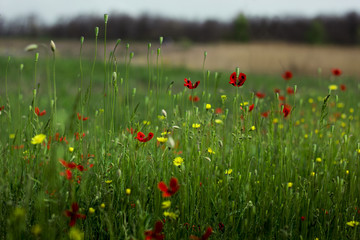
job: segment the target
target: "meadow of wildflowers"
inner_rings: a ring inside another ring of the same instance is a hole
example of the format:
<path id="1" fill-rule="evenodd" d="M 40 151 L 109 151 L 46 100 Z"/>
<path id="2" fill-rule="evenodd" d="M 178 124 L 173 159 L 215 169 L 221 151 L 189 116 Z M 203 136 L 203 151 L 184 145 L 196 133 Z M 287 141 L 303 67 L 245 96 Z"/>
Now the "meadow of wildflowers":
<path id="1" fill-rule="evenodd" d="M 0 100 L 0 146 L 1 150 L 0 207 L 0 239 L 302 239 L 358 239 L 360 218 L 360 183 L 358 178 L 360 154 L 359 81 L 337 68 L 309 77 L 285 69 L 276 76 L 262 76 L 241 71 L 241 66 L 232 72 L 206 72 L 206 51 L 203 72 L 166 68 L 162 64 L 162 37 L 158 49 L 149 48 L 147 67 L 131 66 L 131 60 L 134 56 L 129 45 L 119 41 L 114 49 L 106 49 L 107 16 L 101 29 L 105 32 L 103 57 L 98 61 L 99 52 L 94 48 L 94 59 L 90 61 L 82 58 L 82 49 L 86 42 L 84 38 L 79 39 L 79 60 L 61 58 L 57 55 L 56 42 L 51 41 L 47 50 L 31 47 L 32 58 L 0 58 L 2 85 Z M 95 41 L 98 41 L 99 28 L 95 28 Z"/>

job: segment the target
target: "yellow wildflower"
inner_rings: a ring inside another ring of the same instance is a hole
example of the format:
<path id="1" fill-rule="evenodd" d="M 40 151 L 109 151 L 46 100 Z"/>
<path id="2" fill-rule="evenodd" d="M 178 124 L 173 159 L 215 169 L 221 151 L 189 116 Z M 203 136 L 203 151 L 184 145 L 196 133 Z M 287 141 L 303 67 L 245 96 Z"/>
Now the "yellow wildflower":
<path id="1" fill-rule="evenodd" d="M 105 204 L 103 202 L 100 206 L 101 208 L 105 208 Z"/>
<path id="2" fill-rule="evenodd" d="M 333 85 L 329 85 L 328 89 L 329 87 L 329 90 L 337 90 L 338 88 L 338 86 L 334 84 Z"/>
<path id="3" fill-rule="evenodd" d="M 163 201 L 162 204 L 162 208 L 165 209 L 170 208 L 171 204 L 171 201 Z"/>
<path id="4" fill-rule="evenodd" d="M 341 102 L 340 101 L 337 105 L 337 108 L 344 108 L 345 104 Z"/>
<path id="5" fill-rule="evenodd" d="M 309 98 L 308 101 L 310 104 L 314 102 L 313 98 Z"/>
<path id="6" fill-rule="evenodd" d="M 210 154 L 215 154 L 215 153 L 209 146 L 208 151 Z"/>
<path id="7" fill-rule="evenodd" d="M 170 218 L 175 220 L 178 216 L 177 214 L 173 212 L 169 212 L 165 211 L 164 214 L 165 217 L 170 217 Z"/>
<path id="8" fill-rule="evenodd" d="M 246 101 L 241 103 L 240 102 L 240 106 L 246 106 L 250 103 Z"/>
<path id="9" fill-rule="evenodd" d="M 169 131 L 164 131 L 166 132 L 162 132 L 161 135 L 162 136 L 167 135 L 172 133 Z"/>
<path id="10" fill-rule="evenodd" d="M 158 115 L 158 119 L 160 120 L 164 120 L 166 117 L 162 115 Z"/>
<path id="11" fill-rule="evenodd" d="M 316 160 L 316 162 L 321 163 L 322 161 L 323 160 L 319 157 L 317 157 Z"/>
<path id="12" fill-rule="evenodd" d="M 349 170 L 346 170 L 346 174 L 348 175 L 349 174 Z"/>
<path id="13" fill-rule="evenodd" d="M 89 209 L 89 213 L 91 214 L 95 213 L 95 209 L 91 207 Z"/>
<path id="14" fill-rule="evenodd" d="M 354 111 L 353 107 L 352 109 L 351 107 L 349 110 L 350 113 L 353 113 Z"/>
<path id="15" fill-rule="evenodd" d="M 304 137 L 306 140 L 308 138 L 308 134 L 305 134 Z"/>
<path id="16" fill-rule="evenodd" d="M 176 166 L 178 166 L 182 165 L 183 161 L 184 161 L 182 157 L 177 157 L 173 160 L 173 164 Z"/>
<path id="17" fill-rule="evenodd" d="M 129 188 L 126 189 L 126 194 L 129 195 L 131 194 L 131 189 Z"/>
<path id="18" fill-rule="evenodd" d="M 168 138 L 162 137 L 157 137 L 157 141 L 161 143 L 164 143 L 168 141 Z"/>
<path id="19" fill-rule="evenodd" d="M 73 147 L 69 147 L 69 152 L 73 152 L 74 150 L 74 148 Z"/>
<path id="20" fill-rule="evenodd" d="M 288 182 L 287 186 L 288 188 L 292 188 L 293 184 L 292 182 Z"/>
<path id="21" fill-rule="evenodd" d="M 33 235 L 37 236 L 41 233 L 42 229 L 40 225 L 39 224 L 35 224 L 37 225 L 32 226 L 31 230 L 32 234 L 35 234 Z"/>
<path id="22" fill-rule="evenodd" d="M 274 118 L 273 121 L 274 124 L 278 123 L 279 119 L 278 121 L 278 118 Z"/>
<path id="23" fill-rule="evenodd" d="M 360 224 L 359 222 L 355 221 L 350 221 L 345 224 L 349 225 L 347 226 L 354 227 Z"/>
<path id="24" fill-rule="evenodd" d="M 255 126 L 251 126 L 250 130 L 253 131 L 257 128 Z"/>
<path id="25" fill-rule="evenodd" d="M 314 177 L 315 176 L 315 172 L 311 172 L 311 176 Z"/>
<path id="26" fill-rule="evenodd" d="M 211 109 L 211 104 L 206 104 L 206 108 L 207 110 Z"/>
<path id="27" fill-rule="evenodd" d="M 192 128 L 194 128 L 195 129 L 200 127 L 201 125 L 202 124 L 195 123 L 193 125 L 192 123 Z"/>
<path id="28" fill-rule="evenodd" d="M 105 183 L 109 184 L 112 183 L 113 180 L 105 180 Z"/>
<path id="29" fill-rule="evenodd" d="M 16 207 L 13 213 L 14 217 L 17 218 L 21 218 L 25 216 L 25 211 L 24 209 L 20 207 Z"/>
<path id="30" fill-rule="evenodd" d="M 144 120 L 143 123 L 145 125 L 150 125 L 151 122 L 149 121 Z"/>
<path id="31" fill-rule="evenodd" d="M 14 139 L 15 138 L 15 134 L 10 134 L 9 137 L 10 139 Z"/>
<path id="32" fill-rule="evenodd" d="M 227 100 L 227 96 L 225 95 L 221 95 L 221 99 L 223 103 Z"/>
<path id="33" fill-rule="evenodd" d="M 75 227 L 71 227 L 73 228 L 70 228 L 69 234 L 69 238 L 72 240 L 83 240 L 84 238 L 84 233 Z"/>
<path id="34" fill-rule="evenodd" d="M 231 174 L 233 170 L 232 169 L 229 169 L 225 170 L 225 173 L 226 175 L 230 175 Z"/>
<path id="35" fill-rule="evenodd" d="M 31 144 L 40 144 L 45 140 L 46 136 L 47 135 L 41 134 L 37 134 L 39 135 L 34 136 L 31 141 Z"/>

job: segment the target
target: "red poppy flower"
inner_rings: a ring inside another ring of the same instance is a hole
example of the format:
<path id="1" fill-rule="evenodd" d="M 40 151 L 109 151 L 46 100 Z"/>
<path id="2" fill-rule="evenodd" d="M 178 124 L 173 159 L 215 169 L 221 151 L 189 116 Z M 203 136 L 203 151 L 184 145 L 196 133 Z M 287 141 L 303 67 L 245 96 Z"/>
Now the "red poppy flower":
<path id="1" fill-rule="evenodd" d="M 280 94 L 280 92 L 281 90 L 277 88 L 275 90 L 274 88 L 274 93 L 276 93 Z"/>
<path id="2" fill-rule="evenodd" d="M 78 113 L 77 112 L 77 116 L 79 120 L 85 121 L 89 119 L 89 117 L 83 117 Z"/>
<path id="3" fill-rule="evenodd" d="M 141 132 L 138 132 L 136 137 L 134 138 L 137 139 L 141 142 L 146 142 L 152 139 L 154 135 L 152 132 L 149 133 L 147 137 L 145 137 L 145 134 Z"/>
<path id="4" fill-rule="evenodd" d="M 291 107 L 289 105 L 285 104 L 283 106 L 283 110 L 284 118 L 285 118 L 289 115 L 291 111 Z"/>
<path id="5" fill-rule="evenodd" d="M 194 97 L 190 95 L 189 98 L 190 101 L 197 102 L 200 100 L 198 96 L 194 96 Z"/>
<path id="6" fill-rule="evenodd" d="M 304 217 L 303 215 L 301 218 L 301 221 L 305 221 L 306 219 L 305 215 Z"/>
<path id="7" fill-rule="evenodd" d="M 340 86 L 341 91 L 346 91 L 346 85 L 342 84 Z"/>
<path id="8" fill-rule="evenodd" d="M 73 162 L 69 162 L 69 163 L 62 159 L 59 159 L 59 162 L 66 168 L 70 169 L 74 169 L 78 166 Z"/>
<path id="9" fill-rule="evenodd" d="M 216 114 L 221 114 L 223 112 L 222 108 L 216 108 L 215 111 Z"/>
<path id="10" fill-rule="evenodd" d="M 249 112 L 251 112 L 254 108 L 254 104 L 253 104 L 249 106 Z"/>
<path id="11" fill-rule="evenodd" d="M 283 96 L 279 96 L 279 100 L 281 101 L 285 101 L 286 98 Z"/>
<path id="12" fill-rule="evenodd" d="M 234 86 L 240 87 L 241 86 L 245 83 L 246 79 L 246 74 L 242 73 L 240 73 L 238 79 L 238 83 L 236 77 L 236 72 L 233 72 L 230 76 L 230 82 L 228 82 Z"/>
<path id="13" fill-rule="evenodd" d="M 132 134 L 137 131 L 135 130 L 131 127 L 130 130 L 128 127 L 127 130 L 130 134 Z"/>
<path id="14" fill-rule="evenodd" d="M 333 75 L 336 76 L 340 76 L 342 74 L 342 70 L 341 70 L 338 68 L 334 68 L 331 70 Z"/>
<path id="15" fill-rule="evenodd" d="M 148 240 L 153 240 L 151 239 L 159 240 L 163 240 L 165 237 L 165 235 L 161 233 L 163 228 L 163 223 L 160 221 L 158 221 L 155 223 L 154 230 L 149 230 L 145 231 L 145 239 Z"/>
<path id="16" fill-rule="evenodd" d="M 186 78 L 184 79 L 184 83 L 185 81 L 184 86 L 185 86 L 189 88 L 189 89 L 193 89 L 197 88 L 198 84 L 199 86 L 200 81 L 198 81 L 194 84 L 192 84 L 192 82 Z"/>
<path id="17" fill-rule="evenodd" d="M 167 186 L 162 180 L 158 185 L 159 190 L 163 192 L 162 196 L 165 197 L 170 197 L 176 193 L 179 189 L 179 187 L 178 180 L 174 177 L 173 176 L 170 180 L 169 189 Z"/>
<path id="18" fill-rule="evenodd" d="M 70 212 L 70 210 L 66 210 L 65 213 L 65 215 L 71 218 L 69 225 L 71 227 L 75 225 L 77 220 L 77 219 L 81 218 L 82 219 L 86 219 L 86 216 L 82 214 L 77 213 L 79 209 L 78 202 L 77 204 L 76 202 L 72 204 L 71 208 L 72 208 Z"/>
<path id="19" fill-rule="evenodd" d="M 284 80 L 288 81 L 292 79 L 293 75 L 291 71 L 285 71 L 283 75 L 282 76 Z"/>
<path id="20" fill-rule="evenodd" d="M 267 118 L 269 114 L 269 111 L 261 113 L 261 116 L 265 118 Z"/>
<path id="21" fill-rule="evenodd" d="M 290 87 L 287 87 L 287 93 L 290 94 L 294 94 L 294 89 Z"/>
<path id="22" fill-rule="evenodd" d="M 43 110 L 41 113 L 38 107 L 35 107 L 35 112 L 37 116 L 42 116 L 46 114 L 46 110 Z"/>
<path id="23" fill-rule="evenodd" d="M 199 240 L 207 240 L 209 238 L 213 231 L 211 227 L 208 227 L 206 231 L 201 237 L 202 238 L 192 235 L 191 234 L 190 239 Z"/>
<path id="24" fill-rule="evenodd" d="M 266 95 L 264 93 L 258 92 L 255 94 L 257 98 L 258 97 L 260 99 L 264 98 Z"/>
<path id="25" fill-rule="evenodd" d="M 219 232 L 220 230 L 223 234 L 225 231 L 225 225 L 221 222 L 219 222 L 218 226 L 219 228 Z"/>
<path id="26" fill-rule="evenodd" d="M 4 106 L 1 106 L 0 109 L 0 113 L 3 109 L 4 111 Z"/>

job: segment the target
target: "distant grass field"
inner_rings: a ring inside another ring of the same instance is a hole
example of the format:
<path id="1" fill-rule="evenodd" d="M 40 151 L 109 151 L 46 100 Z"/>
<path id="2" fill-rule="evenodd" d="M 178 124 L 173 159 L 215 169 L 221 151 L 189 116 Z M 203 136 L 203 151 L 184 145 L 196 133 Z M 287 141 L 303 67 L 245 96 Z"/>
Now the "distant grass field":
<path id="1" fill-rule="evenodd" d="M 166 62 L 166 54 L 154 48 L 153 60 L 141 66 L 134 64 L 136 56 L 129 62 L 131 53 L 122 46 L 117 60 L 106 55 L 107 61 L 75 58 L 64 58 L 51 52 L 48 45 L 46 55 L 40 50 L 39 60 L 35 62 L 35 52 L 27 53 L 28 57 L 0 58 L 1 95 L 0 136 L 1 163 L 0 192 L 0 239 L 238 239 L 359 239 L 360 209 L 359 163 L 360 158 L 359 119 L 360 104 L 358 79 L 345 71 L 337 77 L 329 70 L 310 75 L 302 74 L 300 68 L 289 81 L 282 78 L 283 71 L 265 74 L 237 69 L 209 73 L 206 60 L 204 70 L 170 67 Z M 241 72 L 246 74 L 246 80 L 241 88 L 228 83 L 233 72 L 236 78 Z M 193 89 L 184 86 L 184 78 L 191 78 Z"/>

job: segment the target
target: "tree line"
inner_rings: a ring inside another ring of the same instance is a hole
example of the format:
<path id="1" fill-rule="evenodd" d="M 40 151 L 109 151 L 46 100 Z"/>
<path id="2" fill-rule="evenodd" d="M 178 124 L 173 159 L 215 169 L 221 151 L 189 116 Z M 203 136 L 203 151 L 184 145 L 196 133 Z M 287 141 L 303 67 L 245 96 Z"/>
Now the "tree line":
<path id="1" fill-rule="evenodd" d="M 355 45 L 360 44 L 360 15 L 354 12 L 339 16 L 318 16 L 313 18 L 297 17 L 276 17 L 272 18 L 258 17 L 247 17 L 240 13 L 236 18 L 229 22 L 223 22 L 213 19 L 207 20 L 202 22 L 192 21 L 178 20 L 160 17 L 153 17 L 145 15 L 138 17 L 132 17 L 128 15 L 120 14 L 111 15 L 109 18 L 107 34 L 108 39 L 123 39 L 141 41 L 152 41 L 156 40 L 161 36 L 170 41 L 210 42 L 227 41 L 237 41 L 241 42 L 258 41 L 281 41 L 298 43 L 323 44 Z M 104 19 L 101 17 L 90 15 L 82 15 L 69 19 L 63 19 L 51 25 L 44 24 L 35 16 L 29 16 L 25 18 L 19 18 L 15 21 L 5 22 L 0 22 L 0 37 L 33 37 L 56 38 L 78 38 L 81 36 L 88 38 L 94 37 L 94 29 L 96 26 L 100 27 L 100 38 L 103 33 Z"/>

